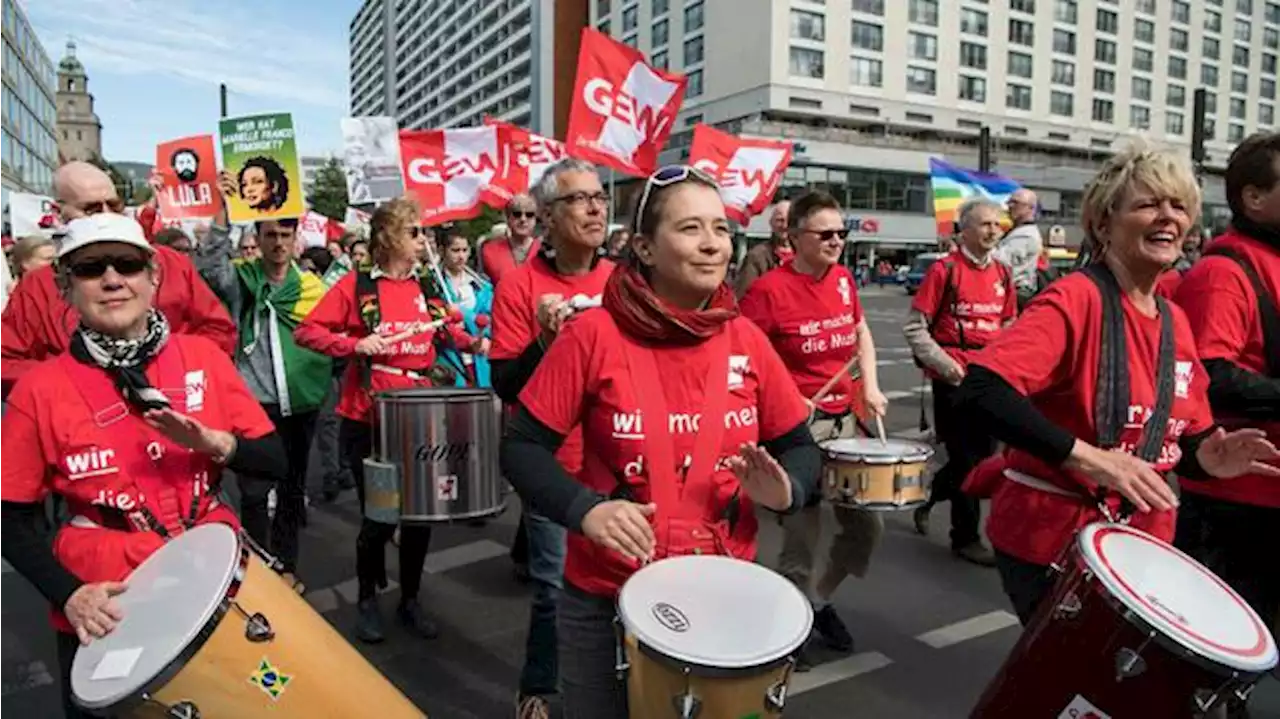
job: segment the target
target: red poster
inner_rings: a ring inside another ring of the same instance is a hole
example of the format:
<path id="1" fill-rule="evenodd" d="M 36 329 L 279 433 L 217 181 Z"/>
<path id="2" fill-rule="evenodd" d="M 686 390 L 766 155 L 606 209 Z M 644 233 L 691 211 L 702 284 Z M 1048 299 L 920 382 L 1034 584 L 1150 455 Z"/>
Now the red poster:
<path id="1" fill-rule="evenodd" d="M 656 169 L 658 157 L 670 134 L 685 93 L 686 78 L 682 75 L 657 69 L 647 64 L 643 53 L 591 28 L 584 27 L 566 143 L 569 154 L 634 175 L 649 175 Z"/>
<path id="2" fill-rule="evenodd" d="M 476 128 L 418 131 L 400 130 L 402 169 L 406 192 L 414 197 L 421 207 L 423 225 L 434 225 L 471 218 L 479 214 L 483 204 L 502 209 L 514 194 L 511 187 L 511 158 L 509 131 L 505 127 L 492 125 Z"/>
<path id="3" fill-rule="evenodd" d="M 699 123 L 695 128 L 689 156 L 689 163 L 713 176 L 718 181 L 728 217 L 741 225 L 747 225 L 753 216 L 763 211 L 770 203 L 792 158 L 793 149 L 791 142 L 739 137 Z"/>
<path id="4" fill-rule="evenodd" d="M 164 184 L 158 197 L 159 213 L 168 221 L 214 217 L 222 210 L 223 200 L 217 186 L 218 171 L 213 135 L 200 135 L 165 142 L 157 146 L 156 168 Z"/>

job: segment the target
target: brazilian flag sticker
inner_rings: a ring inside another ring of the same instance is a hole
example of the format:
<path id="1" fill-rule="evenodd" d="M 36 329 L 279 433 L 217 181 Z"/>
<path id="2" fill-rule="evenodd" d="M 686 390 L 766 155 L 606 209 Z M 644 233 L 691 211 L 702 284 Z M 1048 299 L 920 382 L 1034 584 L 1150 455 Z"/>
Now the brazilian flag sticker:
<path id="1" fill-rule="evenodd" d="M 278 699 L 292 679 L 292 677 L 283 673 L 277 668 L 271 664 L 267 658 L 263 656 L 256 671 L 249 678 L 249 682 L 257 686 L 274 701 Z"/>

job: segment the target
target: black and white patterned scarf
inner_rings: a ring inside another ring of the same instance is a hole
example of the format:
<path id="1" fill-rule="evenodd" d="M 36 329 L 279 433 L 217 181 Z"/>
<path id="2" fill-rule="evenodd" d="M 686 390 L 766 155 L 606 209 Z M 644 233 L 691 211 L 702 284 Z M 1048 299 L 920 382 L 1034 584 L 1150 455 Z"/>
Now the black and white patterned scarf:
<path id="1" fill-rule="evenodd" d="M 169 340 L 170 326 L 163 314 L 153 308 L 148 316 L 145 336 L 138 339 L 123 339 L 106 335 L 81 323 L 72 337 L 70 350 L 73 357 L 83 363 L 100 367 L 113 375 L 117 387 L 129 404 L 142 411 L 170 407 L 170 401 L 161 391 L 151 386 L 145 375 L 145 368 Z"/>

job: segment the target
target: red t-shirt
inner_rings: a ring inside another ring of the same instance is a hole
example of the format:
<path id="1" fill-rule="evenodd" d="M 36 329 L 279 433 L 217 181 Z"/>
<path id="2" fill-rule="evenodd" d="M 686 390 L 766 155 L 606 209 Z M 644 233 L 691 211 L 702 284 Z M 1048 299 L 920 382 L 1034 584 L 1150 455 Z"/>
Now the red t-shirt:
<path id="1" fill-rule="evenodd" d="M 357 342 L 369 334 L 360 312 L 360 301 L 356 295 L 357 272 L 348 272 L 330 289 L 295 330 L 295 340 L 303 347 L 337 358 L 354 357 Z M 380 317 L 377 333 L 384 336 L 396 335 L 417 323 L 431 322 L 431 317 L 417 277 L 397 279 L 381 276 L 375 279 Z M 362 381 L 360 362 L 350 362 L 344 373 L 337 413 L 347 419 L 368 423 L 373 403 L 371 394 L 386 390 L 431 386 L 430 380 L 414 378 L 373 368 L 370 372 L 370 383 L 367 388 Z M 423 374 L 433 365 L 436 355 L 433 339 L 436 331 L 414 335 L 395 344 L 388 354 L 370 357 L 370 364 Z M 468 347 L 475 341 L 457 324 L 448 324 L 445 329 L 458 347 Z"/>
<path id="2" fill-rule="evenodd" d="M 1191 324 L 1201 360 L 1222 359 L 1265 376 L 1267 371 L 1261 318 L 1258 309 L 1258 300 L 1252 284 L 1234 259 L 1205 254 L 1184 276 L 1176 294 L 1176 300 L 1184 310 Z M 1237 478 L 1181 482 L 1185 490 L 1235 502 L 1280 508 L 1280 480 L 1255 474 Z M 1212 246 L 1228 248 L 1248 259 L 1274 302 L 1280 303 L 1280 253 L 1257 240 L 1232 232 L 1215 239 Z M 1217 417 L 1229 427 L 1258 426 L 1266 430 L 1271 441 L 1280 443 L 1280 421 L 1247 423 L 1229 418 Z"/>
<path id="3" fill-rule="evenodd" d="M 567 300 L 580 295 L 585 299 L 599 301 L 615 264 L 607 259 L 599 259 L 586 275 L 565 275 L 558 273 L 546 258 L 539 255 L 511 271 L 496 289 L 492 313 L 492 345 L 489 356 L 491 360 L 508 360 L 517 358 L 542 333 L 537 318 L 538 298 L 550 294 L 558 294 Z M 556 456 L 565 470 L 574 475 L 582 468 L 582 434 L 578 428 L 566 428 L 567 438 Z M 577 322 L 577 317 L 569 319 L 568 325 Z"/>
<path id="4" fill-rule="evenodd" d="M 1095 444 L 1094 399 L 1101 343 L 1102 301 L 1098 289 L 1087 276 L 1076 272 L 1053 283 L 1028 305 L 1019 319 L 970 360 L 1000 375 L 1048 418 L 1082 440 Z M 1048 465 L 1023 451 L 1009 448 L 1004 456 L 1007 467 L 1082 495 L 1080 499 L 1035 489 L 1012 481 L 1001 482 L 993 497 L 987 532 L 993 547 L 1026 561 L 1045 565 L 1055 560 L 1080 527 L 1101 517 L 1090 499 L 1098 487 L 1086 476 Z M 1175 339 L 1175 398 L 1162 449 L 1154 465 L 1159 472 L 1170 471 L 1182 457 L 1177 441 L 1183 434 L 1203 432 L 1213 424 L 1207 397 L 1208 378 L 1198 359 L 1190 326 L 1181 309 L 1170 303 Z M 1130 450 L 1140 439 L 1144 420 L 1153 411 L 1161 319 L 1140 314 L 1127 298 L 1121 301 L 1129 359 L 1129 422 L 1121 432 L 1121 446 Z M 1175 515 L 1170 511 L 1135 515 L 1132 524 L 1171 542 Z M 1117 509 L 1120 501 L 1112 496 L 1110 500 Z"/>
<path id="5" fill-rule="evenodd" d="M 69 345 L 70 337 L 79 320 L 77 311 L 65 302 L 56 286 L 52 266 L 27 273 L 15 288 L 3 313 L 3 331 L 0 335 L 0 373 L 7 388 L 40 361 L 64 353 Z M 236 327 L 225 308 L 197 273 L 191 261 L 184 255 L 166 247 L 155 246 L 160 285 L 153 302 L 170 323 L 172 332 L 203 336 L 211 340 L 229 356 L 234 353 L 237 341 Z"/>
<path id="6" fill-rule="evenodd" d="M 763 330 L 782 359 L 802 394 L 810 398 L 858 353 L 857 328 L 864 318 L 853 278 L 844 266 L 834 266 L 819 280 L 797 271 L 790 261 L 764 275 L 752 284 L 740 302 L 741 312 Z M 817 406 L 825 412 L 842 414 L 850 410 L 855 389 L 852 376 L 846 371 L 839 381 Z"/>
<path id="7" fill-rule="evenodd" d="M 1183 273 L 1175 269 L 1169 269 L 1162 274 L 1157 281 L 1155 292 L 1159 295 L 1171 300 L 1175 298 L 1177 291 L 1183 280 Z"/>
<path id="8" fill-rule="evenodd" d="M 484 242 L 481 247 L 481 271 L 489 277 L 493 285 L 497 286 L 502 278 L 521 265 L 526 264 L 536 256 L 541 246 L 541 240 L 537 238 L 532 239 L 524 263 L 517 263 L 508 238 L 502 238 Z"/>
<path id="9" fill-rule="evenodd" d="M 175 532 L 178 519 L 189 515 L 194 479 L 200 484 L 197 523 L 216 521 L 236 525 L 235 515 L 210 494 L 220 471 L 208 458 L 177 446 L 144 422 L 136 411 L 125 406 L 109 376 L 93 368 L 74 368 L 103 384 L 120 414 L 93 410 L 92 397 L 63 364 L 75 362 L 66 356 L 34 366 L 14 387 L 0 431 L 4 461 L 0 471 L 0 500 L 27 503 L 41 502 L 51 491 L 66 498 L 71 512 L 93 518 L 103 506 L 129 511 L 141 503 Z M 259 438 L 276 431 L 265 412 L 239 376 L 230 358 L 205 338 L 176 334 L 146 370 L 147 379 L 173 401 L 175 410 L 186 413 L 210 428 L 227 431 L 246 438 Z M 164 542 L 158 534 L 63 526 L 54 543 L 55 557 L 83 582 L 119 581 Z M 55 613 L 55 624 L 64 631 L 71 631 L 65 620 Z"/>
<path id="10" fill-rule="evenodd" d="M 698 437 L 707 373 L 726 370 L 711 367 L 707 345 L 654 348 L 662 377 L 634 377 L 629 366 L 621 334 L 605 309 L 592 309 L 566 326 L 519 397 L 522 405 L 541 422 L 562 435 L 579 426 L 586 441 L 586 455 L 579 481 L 601 494 L 611 494 L 622 477 L 629 482 L 636 502 L 645 503 L 653 500 L 645 469 L 643 423 L 635 393 L 641 391 L 662 391 L 669 412 L 668 423 L 677 464 L 690 461 Z M 723 467 L 724 458 L 736 455 L 741 444 L 775 439 L 806 420 L 809 411 L 787 369 L 762 332 L 750 321 L 740 316 L 726 324 L 730 342 L 728 398 L 724 433 L 715 470 L 708 480 L 715 485 L 705 519 L 715 520 L 740 488 L 735 475 Z M 637 565 L 579 534 L 569 534 L 565 580 L 590 593 L 612 597 Z M 753 560 L 757 525 L 752 503 L 740 492 L 740 519 L 730 541 L 734 555 Z M 666 515 L 659 506 L 658 519 Z"/>
<path id="11" fill-rule="evenodd" d="M 912 303 L 912 310 L 919 312 L 933 324 L 932 335 L 947 354 L 965 368 L 979 349 L 990 343 L 1017 314 L 1017 301 L 1008 268 L 993 259 L 984 267 L 979 267 L 959 249 L 930 266 Z M 929 369 L 928 375 L 936 379 L 936 374 Z M 960 349 L 962 335 L 966 349 Z M 946 289 L 949 281 L 952 289 Z"/>

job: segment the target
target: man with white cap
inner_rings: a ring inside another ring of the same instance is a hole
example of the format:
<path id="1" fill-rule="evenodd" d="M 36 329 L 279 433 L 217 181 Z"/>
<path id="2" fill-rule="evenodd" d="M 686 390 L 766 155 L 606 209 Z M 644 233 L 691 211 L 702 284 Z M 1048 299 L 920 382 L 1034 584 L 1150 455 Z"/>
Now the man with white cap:
<path id="1" fill-rule="evenodd" d="M 275 481 L 285 479 L 285 450 L 269 419 L 237 373 L 230 357 L 206 338 L 171 333 L 168 318 L 154 306 L 158 281 L 154 250 L 135 221 L 121 215 L 102 213 L 69 222 L 55 267 L 57 288 L 78 316 L 66 353 L 30 368 L 14 386 L 1 428 L 0 452 L 6 458 L 0 471 L 0 541 L 4 558 L 51 602 L 65 687 L 76 647 L 110 633 L 123 617 L 114 597 L 127 589 L 121 580 L 169 539 L 198 524 L 221 523 L 238 527 L 237 517 L 217 498 L 222 467 Z M 72 517 L 50 542 L 42 502 L 51 492 L 63 498 Z M 84 716 L 64 698 L 67 716 Z"/>

